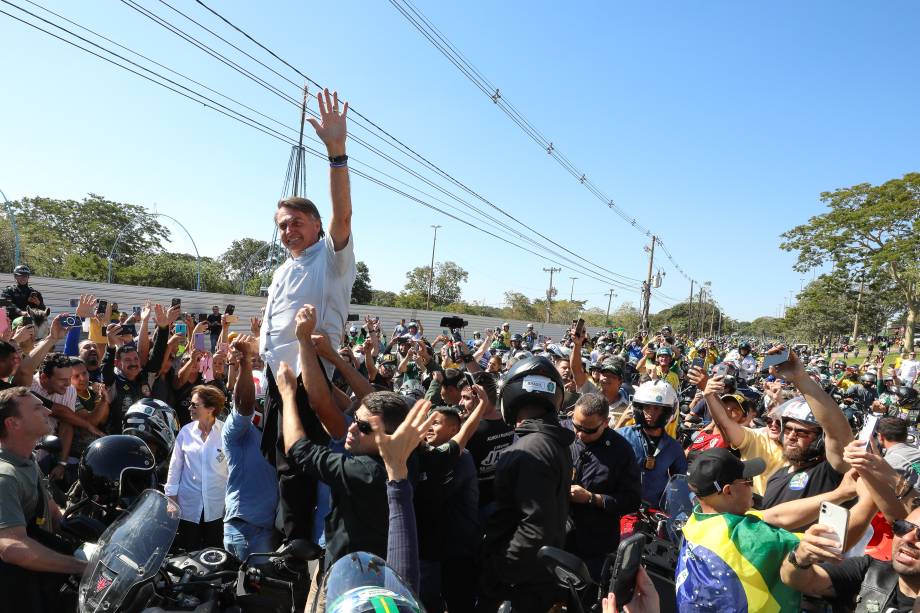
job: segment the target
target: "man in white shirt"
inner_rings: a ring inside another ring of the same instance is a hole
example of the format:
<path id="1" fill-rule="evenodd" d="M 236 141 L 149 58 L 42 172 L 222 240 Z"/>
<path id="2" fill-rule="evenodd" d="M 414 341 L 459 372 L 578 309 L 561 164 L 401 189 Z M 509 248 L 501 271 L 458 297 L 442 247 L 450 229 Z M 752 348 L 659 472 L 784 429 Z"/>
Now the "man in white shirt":
<path id="1" fill-rule="evenodd" d="M 911 351 L 907 356 L 907 359 L 902 359 L 898 373 L 898 378 L 902 385 L 912 386 L 920 370 L 920 363 L 916 359 L 916 352 Z"/>
<path id="2" fill-rule="evenodd" d="M 317 95 L 321 120 L 307 118 L 327 148 L 330 164 L 332 213 L 326 234 L 317 206 L 305 198 L 293 197 L 279 201 L 275 217 L 281 242 L 290 251 L 290 257 L 275 271 L 269 288 L 260 337 L 260 351 L 265 363 L 267 390 L 262 448 L 263 454 L 278 470 L 283 529 L 287 539 L 310 538 L 316 487 L 309 477 L 291 470 L 284 453 L 279 424 L 282 403 L 274 378 L 282 361 L 292 365 L 299 376 L 299 346 L 295 333 L 295 314 L 305 304 L 316 305 L 318 323 L 316 332 L 325 335 L 335 348 L 340 343 L 347 318 L 352 286 L 357 273 L 351 233 L 352 210 L 347 159 L 345 152 L 347 102 L 340 112 L 338 95 L 325 90 Z M 298 387 L 298 409 L 308 434 L 319 438 L 324 445 L 328 440 L 311 409 L 301 383 Z M 331 377 L 332 364 L 324 363 L 327 378 Z"/>
<path id="3" fill-rule="evenodd" d="M 50 477 L 55 480 L 63 479 L 70 452 L 74 427 L 84 428 L 97 436 L 103 436 L 103 432 L 75 413 L 76 398 L 76 390 L 71 384 L 72 365 L 70 357 L 58 352 L 53 352 L 46 355 L 33 378 L 30 391 L 35 394 L 52 413 L 49 419 L 51 426 L 51 433 L 58 435 L 61 440 L 62 448 L 58 458 L 57 465 L 51 468 L 49 458 L 42 454 L 39 459 L 43 470 L 50 470 Z"/>

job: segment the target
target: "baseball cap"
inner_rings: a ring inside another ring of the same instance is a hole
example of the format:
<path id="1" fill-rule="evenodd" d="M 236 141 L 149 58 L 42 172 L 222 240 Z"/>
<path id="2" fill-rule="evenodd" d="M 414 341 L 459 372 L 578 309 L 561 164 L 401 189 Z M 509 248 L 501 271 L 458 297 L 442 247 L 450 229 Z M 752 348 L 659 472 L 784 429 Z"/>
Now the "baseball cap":
<path id="1" fill-rule="evenodd" d="M 615 375 L 622 378 L 623 374 L 621 365 L 616 361 L 612 359 L 607 359 L 602 362 L 599 369 L 602 373 L 605 372 Z"/>
<path id="2" fill-rule="evenodd" d="M 746 407 L 745 404 L 747 399 L 739 393 L 733 394 L 727 394 L 720 397 L 723 402 L 729 399 L 734 399 L 739 405 L 742 409 L 746 411 Z"/>
<path id="3" fill-rule="evenodd" d="M 443 386 L 448 386 L 459 387 L 459 383 L 464 379 L 463 372 L 458 369 L 448 368 L 443 371 Z"/>
<path id="4" fill-rule="evenodd" d="M 767 467 L 763 458 L 754 458 L 743 462 L 727 449 L 717 448 L 703 451 L 696 458 L 689 467 L 688 476 L 688 483 L 690 487 L 698 496 L 703 497 L 721 492 L 723 487 L 739 479 L 749 479 L 763 473 Z"/>

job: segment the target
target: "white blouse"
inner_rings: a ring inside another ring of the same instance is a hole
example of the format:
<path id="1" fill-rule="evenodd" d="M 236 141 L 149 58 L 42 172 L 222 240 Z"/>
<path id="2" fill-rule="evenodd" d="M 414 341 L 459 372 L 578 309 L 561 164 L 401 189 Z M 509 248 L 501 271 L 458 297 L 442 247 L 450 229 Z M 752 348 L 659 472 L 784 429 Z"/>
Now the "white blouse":
<path id="1" fill-rule="evenodd" d="M 206 439 L 202 439 L 202 434 L 197 421 L 187 424 L 180 430 L 173 448 L 166 485 L 163 492 L 168 496 L 176 496 L 181 510 L 180 519 L 196 523 L 201 520 L 203 511 L 204 521 L 209 522 L 223 517 L 226 488 L 228 476 L 228 464 L 226 452 L 223 448 L 222 435 L 223 422 L 217 419 Z"/>

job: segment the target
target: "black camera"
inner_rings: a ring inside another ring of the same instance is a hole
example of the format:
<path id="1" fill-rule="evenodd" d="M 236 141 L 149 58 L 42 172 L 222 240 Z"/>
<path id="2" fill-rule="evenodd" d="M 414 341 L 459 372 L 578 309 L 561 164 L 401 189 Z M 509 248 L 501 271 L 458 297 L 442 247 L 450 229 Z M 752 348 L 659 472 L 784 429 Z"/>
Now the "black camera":
<path id="1" fill-rule="evenodd" d="M 467 326 L 469 322 L 459 317 L 454 316 L 450 317 L 445 317 L 440 320 L 440 327 L 451 329 L 452 331 L 461 329 Z"/>

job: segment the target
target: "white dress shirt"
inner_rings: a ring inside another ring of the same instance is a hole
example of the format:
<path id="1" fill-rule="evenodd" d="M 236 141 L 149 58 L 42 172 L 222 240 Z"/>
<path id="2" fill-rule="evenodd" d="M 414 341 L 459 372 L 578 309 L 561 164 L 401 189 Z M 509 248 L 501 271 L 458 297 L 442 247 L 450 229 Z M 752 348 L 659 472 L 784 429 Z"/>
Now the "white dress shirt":
<path id="1" fill-rule="evenodd" d="M 167 496 L 176 496 L 181 510 L 180 518 L 198 524 L 203 515 L 206 523 L 223 517 L 226 488 L 228 476 L 228 463 L 222 440 L 223 421 L 216 420 L 206 439 L 202 439 L 202 433 L 196 420 L 186 425 L 180 430 L 175 443 L 170 461 L 168 476 L 164 491 Z"/>
<path id="2" fill-rule="evenodd" d="M 295 332 L 295 314 L 305 304 L 310 304 L 317 308 L 317 320 L 316 331 L 328 337 L 332 347 L 338 347 L 341 341 L 350 303 L 352 287 L 357 273 L 353 245 L 353 236 L 349 236 L 348 243 L 340 250 L 336 252 L 331 236 L 327 233 L 323 238 L 296 257 L 290 257 L 275 271 L 269 288 L 266 306 L 260 334 L 260 352 L 266 365 L 271 368 L 273 374 L 278 372 L 280 362 L 285 360 L 297 375 L 300 371 L 299 358 L 299 347 Z M 328 374 L 331 378 L 332 365 L 324 362 Z"/>

